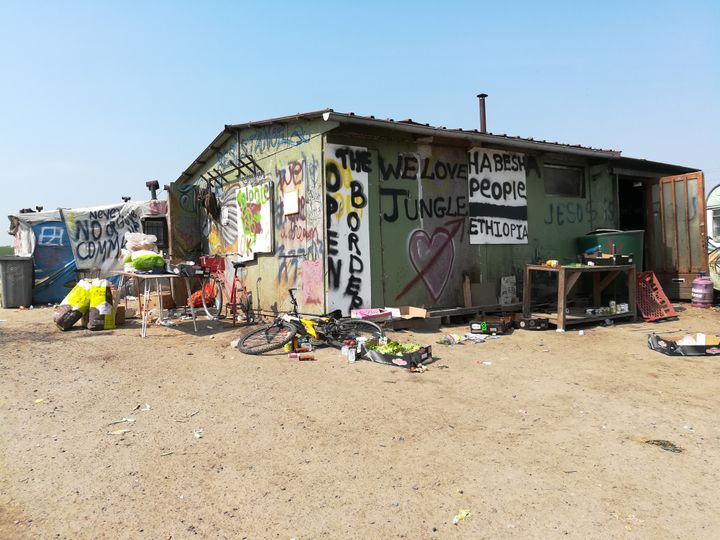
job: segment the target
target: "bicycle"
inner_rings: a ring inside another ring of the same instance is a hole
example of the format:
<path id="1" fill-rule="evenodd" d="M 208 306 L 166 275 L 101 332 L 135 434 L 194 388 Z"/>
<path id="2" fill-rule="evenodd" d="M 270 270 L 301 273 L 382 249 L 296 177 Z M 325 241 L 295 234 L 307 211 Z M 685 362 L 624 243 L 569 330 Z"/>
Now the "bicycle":
<path id="1" fill-rule="evenodd" d="M 281 348 L 292 341 L 296 336 L 307 337 L 316 342 L 323 342 L 337 348 L 341 348 L 349 340 L 356 341 L 359 337 L 374 338 L 384 338 L 383 328 L 372 322 L 357 319 L 343 318 L 340 309 L 322 316 L 301 317 L 298 311 L 298 306 L 294 293 L 296 287 L 289 290 L 292 310 L 279 316 L 271 323 L 260 326 L 241 337 L 236 348 L 246 354 L 260 354 Z"/>
<path id="2" fill-rule="evenodd" d="M 225 258 L 221 256 L 200 256 L 200 265 L 207 275 L 201 282 L 201 299 L 203 308 L 209 319 L 216 320 L 221 318 L 224 307 L 234 326 L 238 319 L 239 311 L 242 311 L 246 324 L 251 324 L 254 320 L 252 304 L 252 294 L 244 285 L 238 277 L 238 270 L 245 265 L 241 262 L 232 262 L 234 270 L 232 282 L 229 282 L 225 276 Z M 223 306 L 224 294 L 229 299 Z"/>

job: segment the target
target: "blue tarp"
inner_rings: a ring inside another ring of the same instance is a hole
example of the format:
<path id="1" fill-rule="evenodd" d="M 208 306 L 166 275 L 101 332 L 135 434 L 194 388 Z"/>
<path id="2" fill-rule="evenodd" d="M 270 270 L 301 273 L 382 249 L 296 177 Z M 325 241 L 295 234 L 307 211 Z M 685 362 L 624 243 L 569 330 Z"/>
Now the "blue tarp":
<path id="1" fill-rule="evenodd" d="M 33 224 L 32 228 L 36 242 L 33 254 L 35 274 L 34 278 L 33 299 L 34 304 L 56 303 L 62 300 L 77 282 L 76 265 L 68 237 L 67 230 L 63 221 L 59 219 L 55 221 L 46 221 Z"/>

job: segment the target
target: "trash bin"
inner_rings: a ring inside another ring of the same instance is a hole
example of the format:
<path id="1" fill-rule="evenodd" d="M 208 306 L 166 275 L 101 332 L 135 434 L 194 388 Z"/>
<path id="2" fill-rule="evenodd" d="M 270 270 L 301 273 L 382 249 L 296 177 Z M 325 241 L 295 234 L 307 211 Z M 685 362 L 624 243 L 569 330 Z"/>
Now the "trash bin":
<path id="1" fill-rule="evenodd" d="M 32 302 L 33 276 L 33 261 L 31 257 L 24 257 L 4 256 L 0 258 L 0 307 L 5 308 L 16 308 L 22 306 L 30 306 Z"/>
<path id="2" fill-rule="evenodd" d="M 577 238 L 577 242 L 579 253 L 582 253 L 588 249 L 600 245 L 603 253 L 612 253 L 612 246 L 615 245 L 615 254 L 626 255 L 633 255 L 633 259 L 637 272 L 643 271 L 643 260 L 644 230 L 623 231 L 608 229 L 599 229 L 589 233 L 584 236 Z"/>

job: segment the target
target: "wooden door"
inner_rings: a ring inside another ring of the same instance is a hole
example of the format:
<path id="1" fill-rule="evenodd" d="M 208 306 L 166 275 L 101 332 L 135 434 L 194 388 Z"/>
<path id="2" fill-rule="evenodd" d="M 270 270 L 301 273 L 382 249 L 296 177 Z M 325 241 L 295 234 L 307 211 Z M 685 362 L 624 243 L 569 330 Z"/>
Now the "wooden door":
<path id="1" fill-rule="evenodd" d="M 682 175 L 664 177 L 649 186 L 648 223 L 648 243 L 646 269 L 654 271 L 658 277 L 668 297 L 676 299 L 691 299 L 691 283 L 699 271 L 708 271 L 707 258 L 705 220 L 704 181 L 703 173 L 699 171 Z"/>

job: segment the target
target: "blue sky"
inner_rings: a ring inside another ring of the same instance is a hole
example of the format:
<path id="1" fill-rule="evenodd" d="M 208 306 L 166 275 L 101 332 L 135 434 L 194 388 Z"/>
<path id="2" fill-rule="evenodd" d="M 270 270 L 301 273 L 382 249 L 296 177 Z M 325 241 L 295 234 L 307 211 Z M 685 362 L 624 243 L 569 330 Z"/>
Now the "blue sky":
<path id="1" fill-rule="evenodd" d="M 224 125 L 328 107 L 339 111 L 421 121 L 449 127 L 477 128 L 477 92 L 487 92 L 489 131 L 622 150 L 624 155 L 697 167 L 706 171 L 706 185 L 720 184 L 720 2 L 461 2 L 210 2 L 10 2 L 0 0 L 0 173 L 4 195 L 0 200 L 1 218 L 21 208 L 41 204 L 45 209 L 111 203 L 128 194 L 136 199 L 148 198 L 144 183 L 151 178 L 169 184 L 200 153 Z M 12 239 L 3 233 L 0 245 Z"/>

